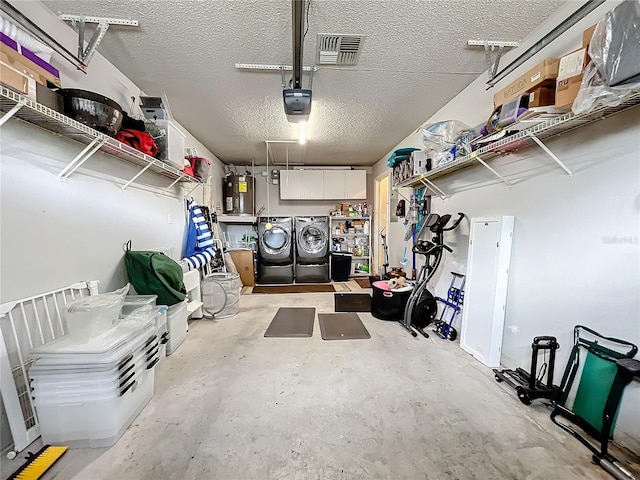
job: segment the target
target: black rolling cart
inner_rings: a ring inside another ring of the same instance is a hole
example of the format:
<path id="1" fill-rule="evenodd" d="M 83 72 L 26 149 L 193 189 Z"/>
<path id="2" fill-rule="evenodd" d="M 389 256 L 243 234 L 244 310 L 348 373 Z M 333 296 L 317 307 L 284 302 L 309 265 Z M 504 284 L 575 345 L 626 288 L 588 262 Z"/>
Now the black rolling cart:
<path id="1" fill-rule="evenodd" d="M 514 370 L 506 369 L 502 370 L 494 369 L 496 382 L 505 382 L 516 390 L 518 397 L 523 404 L 530 405 L 532 400 L 541 398 L 553 400 L 558 394 L 559 388 L 553 384 L 553 375 L 555 364 L 555 353 L 559 346 L 556 337 L 550 336 L 541 336 L 533 338 L 532 347 L 531 368 L 529 373 L 519 367 Z M 548 363 L 546 362 L 542 365 L 540 373 L 538 370 L 538 356 L 541 351 L 544 352 L 549 351 L 549 356 Z M 546 382 L 541 381 L 546 373 Z"/>

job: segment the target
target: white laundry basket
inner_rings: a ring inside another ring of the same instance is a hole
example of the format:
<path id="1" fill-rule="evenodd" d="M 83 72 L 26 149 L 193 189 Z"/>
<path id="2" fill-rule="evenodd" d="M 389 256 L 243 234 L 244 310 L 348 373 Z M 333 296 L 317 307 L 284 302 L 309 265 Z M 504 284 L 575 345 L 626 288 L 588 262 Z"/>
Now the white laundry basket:
<path id="1" fill-rule="evenodd" d="M 203 308 L 206 316 L 216 318 L 226 318 L 236 315 L 239 311 L 239 303 L 242 284 L 238 273 L 214 273 L 202 279 L 201 289 Z"/>

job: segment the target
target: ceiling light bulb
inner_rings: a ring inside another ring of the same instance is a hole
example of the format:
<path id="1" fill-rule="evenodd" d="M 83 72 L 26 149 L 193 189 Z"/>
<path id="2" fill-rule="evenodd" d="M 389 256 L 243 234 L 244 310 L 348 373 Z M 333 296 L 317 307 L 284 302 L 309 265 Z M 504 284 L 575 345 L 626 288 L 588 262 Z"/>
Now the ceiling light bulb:
<path id="1" fill-rule="evenodd" d="M 299 125 L 299 143 L 301 144 L 305 144 L 306 142 L 306 122 L 300 122 Z"/>

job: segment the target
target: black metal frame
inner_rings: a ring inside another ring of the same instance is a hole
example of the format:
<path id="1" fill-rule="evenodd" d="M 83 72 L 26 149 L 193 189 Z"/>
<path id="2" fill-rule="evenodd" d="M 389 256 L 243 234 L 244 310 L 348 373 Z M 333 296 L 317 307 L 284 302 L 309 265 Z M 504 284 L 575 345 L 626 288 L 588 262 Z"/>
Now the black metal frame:
<path id="1" fill-rule="evenodd" d="M 638 347 L 627 341 L 610 337 L 606 337 L 593 330 L 578 324 L 574 329 L 574 345 L 560 387 L 560 391 L 551 414 L 551 419 L 554 423 L 577 439 L 592 452 L 594 462 L 602 467 L 617 478 L 633 478 L 608 451 L 608 444 L 612 436 L 612 430 L 624 389 L 634 377 L 640 377 L 640 361 L 632 359 L 638 351 Z M 581 348 L 617 365 L 617 372 L 603 410 L 603 426 L 599 430 L 565 406 L 570 391 L 576 376 L 580 362 L 580 352 Z M 596 441 L 597 445 L 570 426 L 557 420 L 557 416 L 562 416 L 580 428 Z M 599 344 L 601 340 L 614 344 L 623 351 L 617 351 Z M 580 336 L 581 330 L 595 337 L 595 340 L 588 340 Z"/>
<path id="2" fill-rule="evenodd" d="M 556 351 L 559 347 L 556 337 L 550 336 L 538 336 L 533 339 L 532 344 L 532 352 L 530 373 L 521 368 L 516 368 L 516 370 L 504 370 L 494 369 L 495 379 L 499 382 L 505 382 L 516 390 L 518 397 L 523 404 L 530 405 L 533 399 L 555 399 L 560 392 L 559 387 L 553 385 L 553 379 L 555 364 L 555 355 Z M 550 351 L 546 374 L 546 382 L 537 379 L 537 372 L 538 358 L 540 351 L 546 351 Z"/>

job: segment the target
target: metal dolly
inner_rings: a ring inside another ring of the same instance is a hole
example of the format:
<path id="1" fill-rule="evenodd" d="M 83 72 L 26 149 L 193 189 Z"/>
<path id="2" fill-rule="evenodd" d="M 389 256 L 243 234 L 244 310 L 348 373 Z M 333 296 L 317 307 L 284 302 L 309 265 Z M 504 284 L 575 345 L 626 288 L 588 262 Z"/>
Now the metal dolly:
<path id="1" fill-rule="evenodd" d="M 516 390 L 518 397 L 523 404 L 530 405 L 533 399 L 538 399 L 542 398 L 547 399 L 554 400 L 559 392 L 559 388 L 553 384 L 553 378 L 555 363 L 555 352 L 559 347 L 556 337 L 550 336 L 541 336 L 533 338 L 532 347 L 531 368 L 529 373 L 519 367 L 514 370 L 504 370 L 494 369 L 495 379 L 499 383 L 504 381 L 509 385 Z M 539 373 L 537 369 L 538 355 L 540 351 L 545 351 L 549 349 L 549 355 L 548 366 L 545 362 Z M 542 380 L 546 372 L 546 385 Z"/>
<path id="2" fill-rule="evenodd" d="M 452 278 L 446 300 L 436 296 L 436 299 L 445 305 L 439 318 L 435 323 L 435 327 L 434 332 L 443 339 L 447 339 L 453 342 L 457 337 L 457 331 L 453 326 L 453 322 L 455 317 L 461 310 L 464 300 L 464 295 L 465 275 L 460 274 L 452 271 Z M 450 317 L 448 323 L 445 319 L 446 314 L 450 308 Z M 455 286 L 456 280 L 460 280 L 460 286 Z"/>

